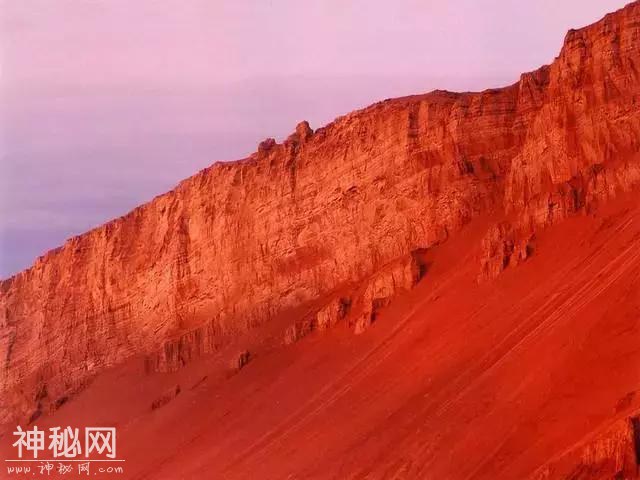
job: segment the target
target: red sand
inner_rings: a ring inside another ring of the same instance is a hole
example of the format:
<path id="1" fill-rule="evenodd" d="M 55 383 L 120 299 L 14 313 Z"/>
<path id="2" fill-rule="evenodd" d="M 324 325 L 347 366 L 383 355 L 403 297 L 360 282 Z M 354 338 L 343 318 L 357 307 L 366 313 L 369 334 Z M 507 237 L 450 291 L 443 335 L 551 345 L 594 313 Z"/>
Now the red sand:
<path id="1" fill-rule="evenodd" d="M 454 239 L 428 253 L 429 271 L 417 287 L 385 308 L 372 327 L 357 337 L 344 326 L 310 336 L 289 347 L 256 347 L 256 357 L 238 373 L 227 378 L 221 355 L 202 359 L 177 373 L 144 375 L 141 360 L 101 375 L 85 390 L 50 417 L 37 421 L 38 426 L 100 424 L 117 426 L 119 457 L 126 459 L 124 478 L 156 479 L 349 478 L 521 479 L 563 456 L 574 465 L 579 459 L 581 445 L 638 408 L 640 381 L 640 208 L 634 199 L 615 202 L 594 215 L 570 219 L 540 234 L 534 255 L 520 267 L 508 270 L 495 281 L 477 285 L 477 254 L 467 246 L 477 244 L 483 225 L 473 223 Z M 152 401 L 179 384 L 182 392 L 161 408 L 151 410 Z M 1 458 L 13 457 L 6 435 L 1 441 Z"/>

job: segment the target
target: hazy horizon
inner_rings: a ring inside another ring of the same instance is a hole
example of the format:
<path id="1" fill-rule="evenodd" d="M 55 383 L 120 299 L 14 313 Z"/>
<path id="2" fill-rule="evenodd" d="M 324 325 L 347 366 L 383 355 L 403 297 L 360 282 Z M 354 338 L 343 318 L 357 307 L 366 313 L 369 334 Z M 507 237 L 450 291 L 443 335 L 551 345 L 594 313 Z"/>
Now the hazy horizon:
<path id="1" fill-rule="evenodd" d="M 2 0 L 1 27 L 2 37 L 1 131 L 0 278 L 4 278 L 31 265 L 35 258 L 71 237 L 125 213 L 214 162 L 246 157 L 265 137 L 285 138 L 300 120 L 307 119 L 314 129 L 352 110 L 383 99 L 441 88 L 451 90 L 480 90 L 514 83 L 520 74 L 551 62 L 558 53 L 567 30 L 584 26 L 625 5 L 627 1 L 567 1 L 561 5 L 545 0 L 532 5 L 505 1 L 422 2 L 405 0 L 391 6 L 376 2 L 326 2 L 309 5 L 288 1 L 234 3 L 197 0 L 180 1 L 98 2 L 91 0 Z"/>

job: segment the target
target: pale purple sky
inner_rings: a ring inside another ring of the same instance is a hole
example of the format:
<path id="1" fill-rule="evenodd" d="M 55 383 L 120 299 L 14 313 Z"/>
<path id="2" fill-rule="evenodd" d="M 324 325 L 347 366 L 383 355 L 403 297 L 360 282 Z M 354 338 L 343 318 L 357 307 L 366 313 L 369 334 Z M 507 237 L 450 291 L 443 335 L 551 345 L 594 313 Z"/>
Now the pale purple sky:
<path id="1" fill-rule="evenodd" d="M 513 83 L 521 73 L 550 62 L 558 53 L 567 29 L 588 24 L 628 2 L 611 0 L 460 0 L 329 1 L 252 0 L 0 0 L 0 278 L 28 267 L 36 257 L 70 237 L 124 213 L 213 162 L 245 157 L 266 137 L 286 138 L 299 120 L 308 119 L 314 129 L 351 110 L 385 98 L 437 89 L 476 90 Z"/>

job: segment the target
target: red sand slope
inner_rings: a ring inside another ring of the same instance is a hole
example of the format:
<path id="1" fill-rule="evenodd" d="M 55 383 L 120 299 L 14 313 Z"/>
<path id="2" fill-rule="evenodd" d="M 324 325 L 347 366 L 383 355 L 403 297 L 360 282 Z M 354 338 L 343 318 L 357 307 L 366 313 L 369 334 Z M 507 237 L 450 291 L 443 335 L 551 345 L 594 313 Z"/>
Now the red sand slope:
<path id="1" fill-rule="evenodd" d="M 418 286 L 386 307 L 371 328 L 356 337 L 344 326 L 308 337 L 289 347 L 270 348 L 267 342 L 254 345 L 255 358 L 237 374 L 228 377 L 224 354 L 202 359 L 177 373 L 145 375 L 139 360 L 98 377 L 89 388 L 37 425 L 115 424 L 118 428 L 119 456 L 126 459 L 125 478 L 171 479 L 348 478 L 518 479 L 547 472 L 548 478 L 613 478 L 616 460 L 606 448 L 599 464 L 589 466 L 584 445 L 608 438 L 610 427 L 639 408 L 640 397 L 640 207 L 635 198 L 617 202 L 592 215 L 571 219 L 540 234 L 534 255 L 520 267 L 508 270 L 495 281 L 477 285 L 477 252 L 468 250 L 483 230 L 479 222 L 466 228 L 459 237 L 428 252 L 429 270 Z M 181 392 L 165 406 L 152 410 L 152 401 L 179 384 Z M 4 458 L 11 457 L 6 434 L 0 454 Z M 260 331 L 255 337 L 269 338 Z"/>
<path id="2" fill-rule="evenodd" d="M 469 240 L 484 244 L 484 254 L 473 263 L 489 279 L 528 257 L 530 237 L 550 225 L 592 209 L 622 193 L 640 189 L 640 0 L 591 25 L 568 33 L 556 59 L 551 64 L 522 75 L 514 85 L 478 92 L 456 93 L 440 91 L 383 101 L 346 115 L 314 131 L 303 121 L 285 141 L 265 140 L 246 160 L 219 162 L 180 183 L 173 190 L 115 220 L 73 238 L 41 257 L 32 267 L 0 283 L 0 423 L 22 421 L 55 408 L 59 401 L 104 371 L 138 355 L 149 355 L 151 364 L 172 369 L 202 352 L 211 352 L 259 326 L 272 325 L 281 316 L 379 274 L 370 287 L 364 286 L 363 310 L 371 313 L 395 293 L 395 286 L 413 284 L 413 266 L 402 263 L 385 272 L 391 263 L 452 238 L 472 221 L 487 220 L 486 231 Z M 461 284 L 451 291 L 460 307 L 476 308 L 474 288 Z M 336 319 L 329 300 L 311 314 Z M 437 306 L 424 305 L 424 316 L 431 319 Z M 451 311 L 447 320 L 464 325 Z M 445 269 L 444 261 L 435 260 L 434 269 Z M 371 319 L 361 317 L 364 329 Z"/>

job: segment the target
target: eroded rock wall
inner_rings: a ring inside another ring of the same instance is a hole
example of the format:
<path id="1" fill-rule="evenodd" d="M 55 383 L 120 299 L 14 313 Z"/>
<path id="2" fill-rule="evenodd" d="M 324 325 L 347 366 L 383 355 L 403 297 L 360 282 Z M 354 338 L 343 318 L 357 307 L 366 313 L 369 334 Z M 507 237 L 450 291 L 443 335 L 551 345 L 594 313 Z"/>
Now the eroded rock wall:
<path id="1" fill-rule="evenodd" d="M 261 143 L 256 153 L 243 161 L 217 164 L 182 182 L 172 191 L 103 226 L 72 239 L 38 260 L 33 267 L 0 283 L 0 421 L 28 416 L 51 405 L 85 383 L 92 375 L 135 354 L 150 354 L 169 344 L 164 360 L 168 365 L 198 349 L 209 350 L 225 338 L 269 320 L 290 309 L 331 293 L 337 286 L 367 278 L 390 262 L 443 241 L 476 216 L 486 215 L 502 226 L 497 232 L 532 234 L 535 230 L 634 187 L 640 180 L 640 6 L 637 2 L 585 29 L 569 32 L 559 57 L 550 65 L 524 75 L 513 86 L 477 93 L 433 92 L 429 94 L 385 101 L 348 115 L 314 132 L 303 122 L 282 145 L 270 140 Z M 494 228 L 489 243 L 501 244 Z M 496 273 L 495 265 L 488 265 L 489 276 Z"/>

